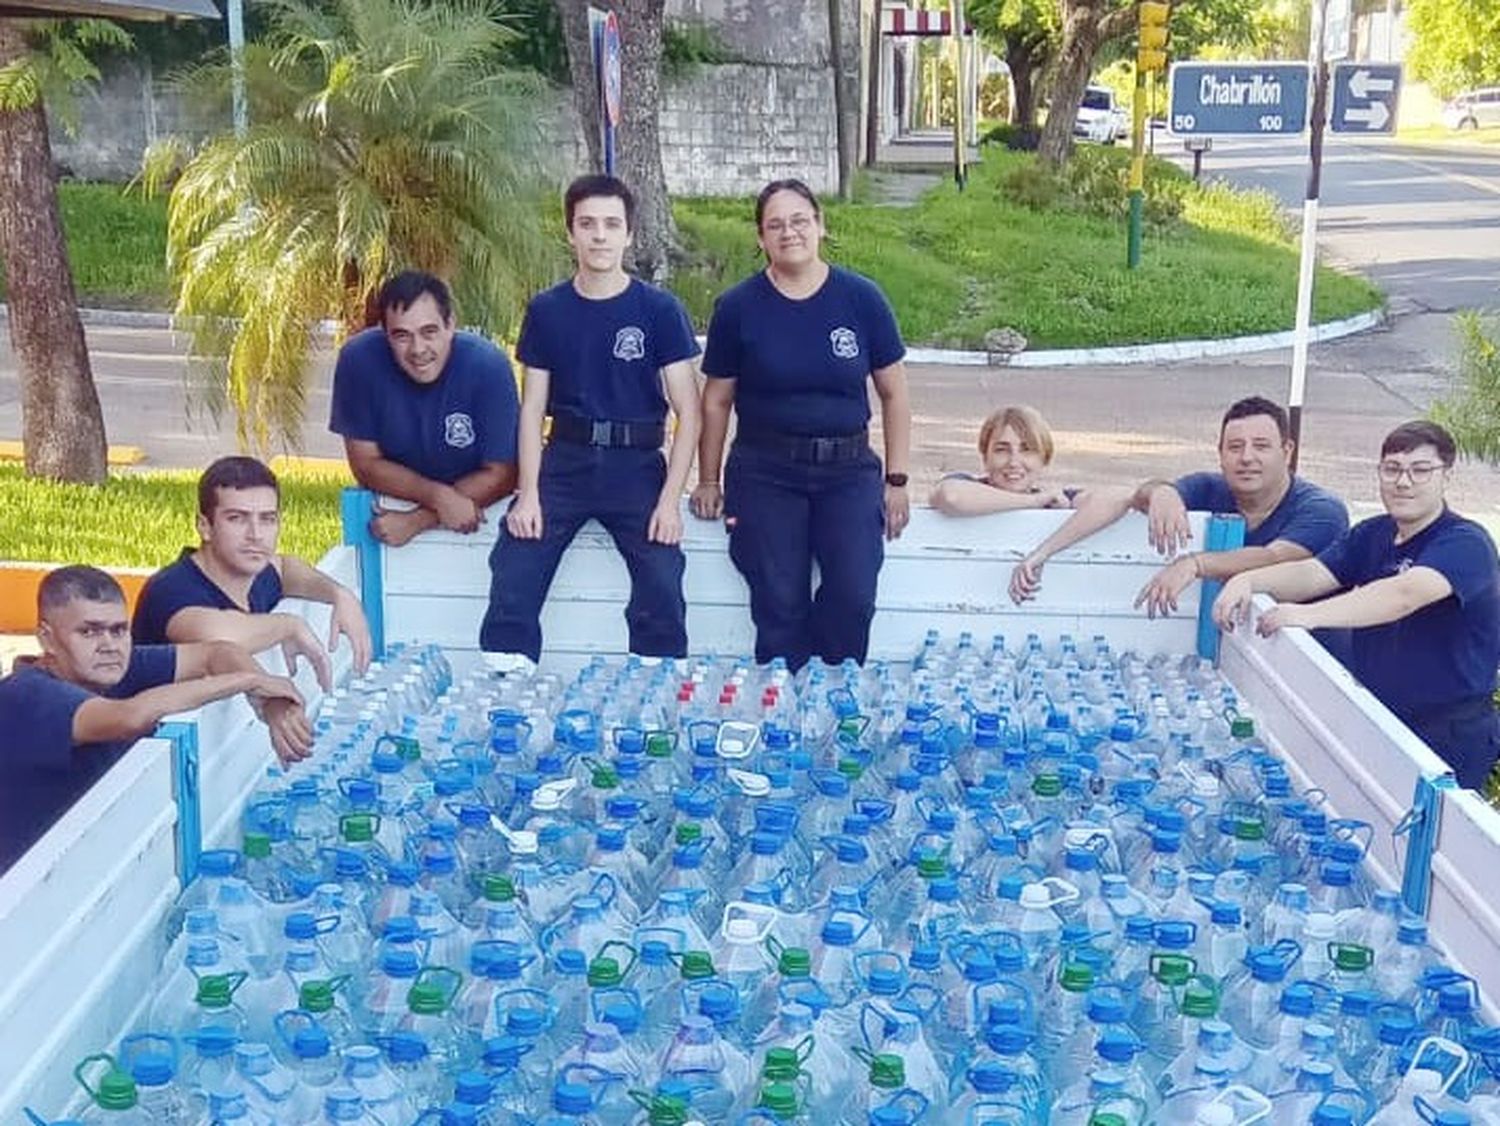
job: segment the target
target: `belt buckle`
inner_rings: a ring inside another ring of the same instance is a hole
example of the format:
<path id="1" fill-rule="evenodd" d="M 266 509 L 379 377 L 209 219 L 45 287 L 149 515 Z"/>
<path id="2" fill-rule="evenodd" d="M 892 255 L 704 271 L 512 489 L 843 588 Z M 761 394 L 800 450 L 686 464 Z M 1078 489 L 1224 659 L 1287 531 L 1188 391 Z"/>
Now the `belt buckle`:
<path id="1" fill-rule="evenodd" d="M 608 447 L 612 445 L 612 426 L 609 420 L 596 420 L 590 422 L 590 445 L 598 447 Z"/>
<path id="2" fill-rule="evenodd" d="M 839 440 L 835 438 L 826 437 L 814 437 L 811 442 L 812 460 L 813 464 L 822 464 L 836 460 L 839 448 Z"/>

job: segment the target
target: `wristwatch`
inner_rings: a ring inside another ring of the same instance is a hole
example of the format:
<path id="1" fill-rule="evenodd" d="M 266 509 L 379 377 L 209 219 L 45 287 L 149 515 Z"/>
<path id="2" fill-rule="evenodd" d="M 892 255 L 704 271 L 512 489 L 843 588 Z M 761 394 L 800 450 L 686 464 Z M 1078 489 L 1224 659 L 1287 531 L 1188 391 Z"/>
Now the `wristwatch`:
<path id="1" fill-rule="evenodd" d="M 903 488 L 907 486 L 909 481 L 909 476 L 905 473 L 887 473 L 884 478 L 886 485 L 897 488 Z"/>

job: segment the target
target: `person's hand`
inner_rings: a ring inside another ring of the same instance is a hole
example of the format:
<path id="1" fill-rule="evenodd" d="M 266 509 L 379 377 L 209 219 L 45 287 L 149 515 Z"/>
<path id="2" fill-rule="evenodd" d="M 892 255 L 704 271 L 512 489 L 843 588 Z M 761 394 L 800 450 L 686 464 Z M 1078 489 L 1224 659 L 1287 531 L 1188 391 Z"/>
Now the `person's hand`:
<path id="1" fill-rule="evenodd" d="M 1185 504 L 1175 487 L 1169 484 L 1162 484 L 1151 492 L 1148 510 L 1148 539 L 1152 546 L 1163 555 L 1172 556 L 1187 548 L 1193 538 Z"/>
<path id="2" fill-rule="evenodd" d="M 1166 617 L 1178 610 L 1178 600 L 1182 592 L 1198 578 L 1196 563 L 1192 555 L 1180 557 L 1161 569 L 1142 589 L 1133 604 L 1138 609 L 1144 605 L 1150 618 Z"/>
<path id="3" fill-rule="evenodd" d="M 1037 495 L 1037 507 L 1051 509 L 1070 509 L 1074 506 L 1072 501 L 1061 488 L 1045 488 Z"/>
<path id="4" fill-rule="evenodd" d="M 506 526 L 510 534 L 519 539 L 541 539 L 543 531 L 543 517 L 538 497 L 535 493 L 517 494 L 506 515 Z"/>
<path id="5" fill-rule="evenodd" d="M 289 676 L 296 676 L 299 659 L 305 659 L 312 666 L 318 683 L 325 692 L 332 689 L 332 669 L 328 651 L 302 619 L 290 618 L 290 629 L 281 646 Z"/>
<path id="6" fill-rule="evenodd" d="M 310 756 L 313 744 L 313 734 L 312 727 L 301 704 L 288 699 L 275 698 L 264 701 L 260 709 L 260 716 L 267 727 L 273 749 L 282 764 L 287 766 Z"/>
<path id="7" fill-rule="evenodd" d="M 370 524 L 370 530 L 375 539 L 390 547 L 403 546 L 425 528 L 423 509 L 399 510 L 384 509 L 376 505 Z"/>
<path id="8" fill-rule="evenodd" d="M 716 482 L 702 482 L 695 487 L 690 496 L 690 508 L 694 515 L 701 519 L 718 519 L 723 515 L 724 498 L 721 486 Z"/>
<path id="9" fill-rule="evenodd" d="M 884 501 L 885 517 L 885 532 L 887 540 L 894 540 L 900 536 L 909 522 L 910 516 L 910 500 L 907 488 L 887 485 L 885 489 Z"/>
<path id="10" fill-rule="evenodd" d="M 259 672 L 250 674 L 243 690 L 257 711 L 262 711 L 270 701 L 281 700 L 293 703 L 299 708 L 303 707 L 305 702 L 301 693 L 292 680 L 288 677 Z"/>
<path id="11" fill-rule="evenodd" d="M 1008 591 L 1013 602 L 1019 605 L 1026 601 L 1034 599 L 1040 590 L 1042 571 L 1047 559 L 1037 555 L 1029 555 L 1016 565 L 1012 573 Z"/>
<path id="12" fill-rule="evenodd" d="M 476 531 L 482 520 L 483 516 L 482 512 L 473 500 L 450 486 L 445 486 L 435 495 L 433 508 L 437 515 L 440 523 L 446 529 L 468 534 Z"/>
<path id="13" fill-rule="evenodd" d="M 341 587 L 332 604 L 328 649 L 330 653 L 337 650 L 341 636 L 348 638 L 351 646 L 354 672 L 361 675 L 366 671 L 372 655 L 372 638 L 361 604 L 351 592 Z"/>
<path id="14" fill-rule="evenodd" d="M 649 542 L 667 545 L 675 545 L 681 542 L 684 530 L 679 503 L 674 499 L 659 502 L 652 514 L 648 525 L 647 538 Z"/>
<path id="15" fill-rule="evenodd" d="M 1297 604 L 1278 604 L 1261 614 L 1258 618 L 1256 624 L 1257 633 L 1263 637 L 1269 637 L 1285 627 L 1299 627 L 1308 628 L 1307 607 Z"/>
<path id="16" fill-rule="evenodd" d="M 1246 574 L 1240 574 L 1226 580 L 1212 607 L 1212 618 L 1221 630 L 1232 631 L 1238 623 L 1247 622 L 1253 601 L 1254 591 Z"/>

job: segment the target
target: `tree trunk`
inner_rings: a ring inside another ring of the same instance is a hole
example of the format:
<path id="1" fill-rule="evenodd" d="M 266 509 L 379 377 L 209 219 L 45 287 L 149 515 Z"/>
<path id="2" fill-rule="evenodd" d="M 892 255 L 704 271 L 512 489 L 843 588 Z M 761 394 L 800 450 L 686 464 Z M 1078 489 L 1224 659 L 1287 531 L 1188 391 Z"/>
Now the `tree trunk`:
<path id="1" fill-rule="evenodd" d="M 827 12 L 829 24 L 830 62 L 834 98 L 836 129 L 837 181 L 839 198 L 848 202 L 853 196 L 853 176 L 857 158 L 859 117 L 859 52 L 858 3 L 847 0 L 827 0 Z"/>
<path id="2" fill-rule="evenodd" d="M 603 170 L 602 139 L 599 126 L 598 92 L 592 53 L 588 14 L 589 0 L 556 0 L 563 28 L 575 112 L 586 143 L 589 170 L 597 173 Z"/>
<path id="3" fill-rule="evenodd" d="M 1065 163 L 1071 151 L 1073 128 L 1097 53 L 1102 45 L 1129 32 L 1135 26 L 1136 10 L 1132 3 L 1120 8 L 1115 0 L 1063 0 L 1062 40 L 1052 85 L 1050 106 L 1038 148 L 1040 160 L 1055 168 Z"/>
<path id="4" fill-rule="evenodd" d="M 60 220 L 55 174 L 44 108 L 39 102 L 22 110 L 0 111 L 0 254 L 6 266 L 9 331 L 21 381 L 26 473 L 76 483 L 99 483 L 105 479 L 107 446 L 102 414 L 92 375 Z M 18 22 L 0 17 L 0 69 L 23 56 L 29 50 Z"/>
<path id="5" fill-rule="evenodd" d="M 672 256 L 678 251 L 678 239 L 667 190 L 659 140 L 660 81 L 665 0 L 616 0 L 622 39 L 622 115 L 616 137 L 618 172 L 633 190 L 638 203 L 634 245 L 634 268 L 642 278 L 657 284 L 664 283 L 670 273 Z"/>
<path id="6" fill-rule="evenodd" d="M 1012 92 L 1009 120 L 1011 124 L 1023 128 L 1034 128 L 1037 114 L 1036 95 L 1036 71 L 1031 50 L 1026 47 L 1006 51 L 1006 62 L 1010 73 Z"/>

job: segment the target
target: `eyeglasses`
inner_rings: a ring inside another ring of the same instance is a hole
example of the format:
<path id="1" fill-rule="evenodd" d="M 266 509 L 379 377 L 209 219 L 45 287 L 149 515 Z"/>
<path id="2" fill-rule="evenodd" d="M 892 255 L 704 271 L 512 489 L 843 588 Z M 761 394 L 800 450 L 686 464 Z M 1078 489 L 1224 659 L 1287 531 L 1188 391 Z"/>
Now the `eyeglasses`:
<path id="1" fill-rule="evenodd" d="M 797 233 L 802 233 L 809 229 L 814 223 L 814 216 L 809 213 L 799 213 L 786 220 L 771 220 L 764 223 L 764 231 L 773 234 L 779 234 L 789 229 Z"/>
<path id="2" fill-rule="evenodd" d="M 1388 461 L 1382 461 L 1378 467 L 1378 475 L 1383 482 L 1390 484 L 1397 484 L 1403 476 L 1408 476 L 1414 485 L 1422 485 L 1429 482 L 1434 474 L 1445 467 L 1440 463 L 1423 462 L 1410 464 Z"/>

